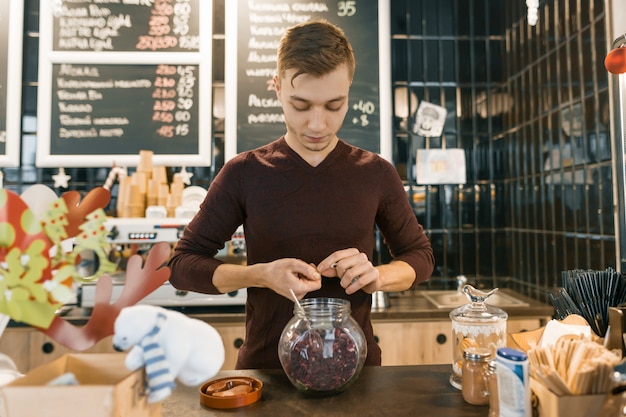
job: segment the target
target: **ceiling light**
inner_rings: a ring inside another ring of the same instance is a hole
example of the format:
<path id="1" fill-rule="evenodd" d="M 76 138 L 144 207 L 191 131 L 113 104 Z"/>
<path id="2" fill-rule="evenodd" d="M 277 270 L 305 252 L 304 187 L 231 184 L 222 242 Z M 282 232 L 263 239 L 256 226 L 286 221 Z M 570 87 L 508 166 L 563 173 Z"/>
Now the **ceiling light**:
<path id="1" fill-rule="evenodd" d="M 528 24 L 532 26 L 535 26 L 538 20 L 538 5 L 539 1 L 537 0 L 526 0 L 526 3 L 528 10 L 527 16 Z"/>

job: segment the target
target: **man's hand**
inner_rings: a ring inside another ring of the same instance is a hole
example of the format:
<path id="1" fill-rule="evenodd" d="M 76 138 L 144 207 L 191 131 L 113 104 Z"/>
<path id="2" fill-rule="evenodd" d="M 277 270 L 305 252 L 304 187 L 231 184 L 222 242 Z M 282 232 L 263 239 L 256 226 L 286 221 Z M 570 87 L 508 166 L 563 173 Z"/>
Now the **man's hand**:
<path id="1" fill-rule="evenodd" d="M 330 277 L 336 277 L 340 279 L 340 285 L 345 289 L 347 294 L 352 294 L 361 289 L 368 293 L 374 293 L 378 288 L 380 276 L 378 269 L 376 269 L 366 255 L 355 248 L 350 248 L 334 252 L 317 265 L 317 269 L 323 276 Z"/>
<path id="2" fill-rule="evenodd" d="M 265 286 L 282 295 L 292 300 L 290 289 L 300 299 L 310 292 L 315 291 L 320 289 L 322 284 L 321 279 L 321 275 L 313 265 L 308 264 L 302 260 L 290 258 L 286 258 L 263 264 L 261 274 Z"/>

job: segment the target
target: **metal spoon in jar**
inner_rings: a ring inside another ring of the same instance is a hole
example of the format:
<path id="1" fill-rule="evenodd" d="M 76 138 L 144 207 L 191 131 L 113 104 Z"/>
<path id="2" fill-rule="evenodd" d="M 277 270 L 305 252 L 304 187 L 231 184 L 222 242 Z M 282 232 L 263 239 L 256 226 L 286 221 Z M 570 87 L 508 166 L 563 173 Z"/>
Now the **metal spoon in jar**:
<path id="1" fill-rule="evenodd" d="M 306 330 L 302 333 L 301 337 L 305 337 L 309 338 L 309 341 L 312 351 L 317 351 L 318 349 L 322 349 L 324 359 L 325 358 L 332 357 L 333 353 L 334 331 L 326 331 L 324 339 L 321 336 L 318 329 L 313 329 L 310 322 L 305 313 L 303 308 L 293 290 L 290 288 L 290 292 L 295 303 L 296 308 L 303 318 L 306 328 Z"/>
<path id="2" fill-rule="evenodd" d="M 289 289 L 290 292 L 298 310 L 303 316 L 304 314 L 304 309 L 301 305 L 297 297 L 292 289 Z"/>

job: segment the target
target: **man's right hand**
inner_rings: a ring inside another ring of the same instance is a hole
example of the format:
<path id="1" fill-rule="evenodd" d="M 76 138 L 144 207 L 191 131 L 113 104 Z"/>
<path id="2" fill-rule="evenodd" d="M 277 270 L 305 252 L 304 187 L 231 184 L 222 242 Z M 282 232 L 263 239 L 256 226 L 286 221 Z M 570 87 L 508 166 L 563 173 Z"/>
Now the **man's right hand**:
<path id="1" fill-rule="evenodd" d="M 244 288 L 254 287 L 267 288 L 293 301 L 290 290 L 294 292 L 299 299 L 303 298 L 308 292 L 319 290 L 322 284 L 321 275 L 314 266 L 296 258 L 285 258 L 266 263 L 260 263 L 247 266 L 222 263 L 216 270 L 213 279 L 214 285 L 222 292 L 229 292 Z"/>
<path id="2" fill-rule="evenodd" d="M 298 259 L 290 258 L 284 258 L 265 264 L 263 270 L 262 275 L 265 286 L 273 290 L 277 293 L 291 300 L 293 299 L 290 290 L 292 290 L 298 299 L 302 299 L 308 292 L 319 290 L 322 284 L 321 275 L 317 270 L 315 266 Z"/>

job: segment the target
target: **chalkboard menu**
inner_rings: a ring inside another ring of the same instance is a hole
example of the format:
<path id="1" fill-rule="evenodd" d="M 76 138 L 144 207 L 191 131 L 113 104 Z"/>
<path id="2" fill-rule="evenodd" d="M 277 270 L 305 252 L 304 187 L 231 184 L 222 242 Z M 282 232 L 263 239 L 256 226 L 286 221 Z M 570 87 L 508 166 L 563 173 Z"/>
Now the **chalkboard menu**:
<path id="1" fill-rule="evenodd" d="M 153 142 L 158 141 L 158 151 L 167 154 L 198 153 L 198 110 L 197 65 L 115 65 L 103 64 L 93 65 L 53 64 L 52 89 L 56 92 L 51 99 L 51 130 L 57 134 L 51 138 L 51 147 L 64 155 L 107 154 L 137 154 L 141 150 L 153 146 Z"/>
<path id="2" fill-rule="evenodd" d="M 198 0 L 171 1 L 165 0 L 147 1 L 143 0 L 125 1 L 121 4 L 116 1 L 94 1 L 90 0 L 78 1 L 65 0 L 51 10 L 53 19 L 53 50 L 58 51 L 147 51 L 200 51 L 199 39 Z"/>
<path id="3" fill-rule="evenodd" d="M 263 145 L 283 135 L 286 131 L 281 107 L 272 88 L 268 88 L 276 71 L 276 51 L 279 40 L 286 28 L 300 22 L 316 18 L 323 18 L 339 26 L 344 30 L 354 49 L 357 63 L 356 71 L 350 94 L 350 106 L 339 137 L 352 144 L 379 153 L 385 153 L 391 140 L 390 91 L 391 80 L 383 77 L 388 75 L 389 59 L 385 59 L 389 51 L 388 14 L 388 1 L 370 0 L 337 1 L 252 0 L 226 3 L 226 52 L 226 145 L 226 159 L 230 158 L 237 153 Z M 379 43 L 379 37 L 382 32 L 385 42 Z"/>
<path id="4" fill-rule="evenodd" d="M 40 5 L 41 26 L 39 72 L 38 133 L 37 166 L 87 166 L 137 165 L 140 150 L 152 150 L 155 164 L 179 166 L 207 166 L 211 160 L 211 117 L 200 117 L 211 112 L 211 16 L 212 2 L 200 0 L 128 0 L 122 1 L 62 0 L 54 2 L 42 1 Z"/>
<path id="5" fill-rule="evenodd" d="M 0 1 L 0 166 L 19 166 L 19 152 L 21 140 L 20 118 L 21 110 L 21 84 L 23 21 L 23 2 L 20 0 Z"/>

